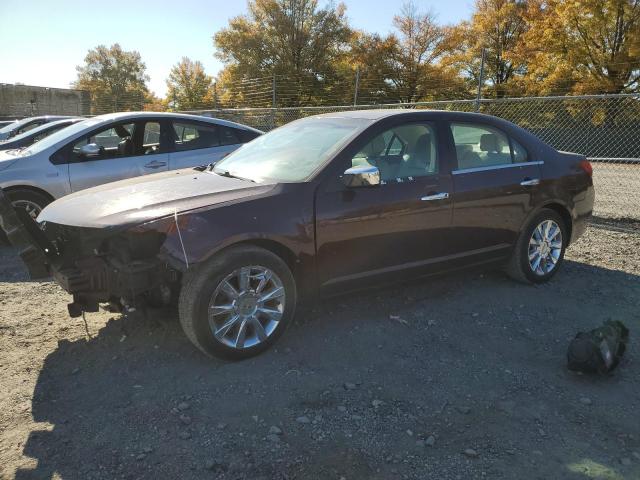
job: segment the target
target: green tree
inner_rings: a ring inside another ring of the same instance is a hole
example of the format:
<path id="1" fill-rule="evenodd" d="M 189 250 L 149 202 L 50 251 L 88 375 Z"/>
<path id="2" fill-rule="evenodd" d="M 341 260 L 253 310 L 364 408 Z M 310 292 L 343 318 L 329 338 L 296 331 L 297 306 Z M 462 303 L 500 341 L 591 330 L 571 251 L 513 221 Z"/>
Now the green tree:
<path id="1" fill-rule="evenodd" d="M 529 91 L 542 94 L 567 93 L 620 93 L 638 91 L 640 79 L 640 0 L 586 0 L 568 2 L 559 0 L 537 0 L 531 3 L 529 12 L 531 27 L 526 36 L 521 55 L 527 59 L 528 72 L 526 86 Z"/>
<path id="2" fill-rule="evenodd" d="M 85 57 L 84 64 L 76 67 L 77 73 L 77 79 L 73 84 L 74 88 L 88 91 L 91 97 L 92 105 L 92 113 L 97 114 L 117 111 L 142 110 L 148 93 L 146 82 L 150 79 L 146 74 L 146 67 L 137 51 L 125 51 L 117 43 L 108 48 L 104 44 L 90 50 Z"/>
<path id="3" fill-rule="evenodd" d="M 502 97 L 513 92 L 517 85 L 517 79 L 526 72 L 526 61 L 516 54 L 529 27 L 526 14 L 527 2 L 523 0 L 476 0 L 475 11 L 470 21 L 465 21 L 448 29 L 447 36 L 447 48 L 450 52 L 444 60 L 446 64 L 452 67 L 473 86 L 477 86 L 479 79 L 482 54 L 483 48 L 485 52 L 485 73 L 484 78 L 496 97 Z"/>
<path id="4" fill-rule="evenodd" d="M 249 0 L 249 14 L 232 18 L 228 27 L 216 33 L 214 37 L 216 56 L 226 64 L 224 73 L 220 76 L 222 88 L 227 90 L 226 97 L 243 100 L 236 90 L 243 87 L 246 94 L 250 92 L 253 104 L 262 102 L 267 105 L 271 102 L 271 79 L 275 74 L 280 81 L 279 105 L 293 105 L 317 101 L 327 83 L 336 77 L 336 66 L 345 53 L 351 33 L 345 17 L 345 7 L 341 4 L 336 6 L 332 4 L 319 8 L 317 0 Z M 265 81 L 247 84 L 246 79 L 261 79 Z"/>
<path id="5" fill-rule="evenodd" d="M 437 61 L 444 51 L 444 29 L 438 25 L 434 13 L 430 11 L 420 12 L 414 2 L 407 2 L 402 7 L 400 14 L 394 17 L 393 23 L 398 33 L 397 42 L 395 53 L 394 71 L 390 78 L 397 90 L 402 102 L 412 102 L 422 99 L 428 95 L 435 89 L 442 87 Z"/>
<path id="6" fill-rule="evenodd" d="M 204 108 L 208 106 L 210 93 L 213 83 L 212 78 L 205 73 L 202 63 L 198 61 L 193 61 L 186 57 L 183 57 L 180 62 L 173 66 L 166 83 L 168 88 L 167 95 L 167 101 L 170 102 L 174 109 L 185 110 Z"/>

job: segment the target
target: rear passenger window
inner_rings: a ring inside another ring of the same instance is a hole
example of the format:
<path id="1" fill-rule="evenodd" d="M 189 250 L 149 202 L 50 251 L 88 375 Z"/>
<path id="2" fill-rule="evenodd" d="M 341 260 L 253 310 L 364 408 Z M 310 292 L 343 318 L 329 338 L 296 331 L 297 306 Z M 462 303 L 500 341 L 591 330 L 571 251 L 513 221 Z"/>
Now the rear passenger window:
<path id="1" fill-rule="evenodd" d="M 240 132 L 233 128 L 227 127 L 219 127 L 220 133 L 220 141 L 221 145 L 233 145 L 243 143 L 240 138 Z"/>
<path id="2" fill-rule="evenodd" d="M 142 151 L 137 153 L 146 155 L 158 153 L 162 153 L 160 147 L 161 130 L 160 123 L 151 121 L 145 123 L 143 133 L 143 138 Z"/>
<path id="3" fill-rule="evenodd" d="M 507 164 L 512 164 L 512 159 L 508 137 L 500 131 L 489 126 L 484 126 L 468 124 L 454 124 L 450 125 L 455 145 L 458 167 L 460 169 L 466 169 Z"/>
<path id="4" fill-rule="evenodd" d="M 219 135 L 217 126 L 183 122 L 173 122 L 174 144 L 174 151 L 183 151 L 215 147 L 220 145 Z"/>
<path id="5" fill-rule="evenodd" d="M 528 156 L 526 150 L 518 142 L 511 138 L 511 143 L 513 154 L 513 159 L 514 163 L 522 163 L 528 161 Z"/>

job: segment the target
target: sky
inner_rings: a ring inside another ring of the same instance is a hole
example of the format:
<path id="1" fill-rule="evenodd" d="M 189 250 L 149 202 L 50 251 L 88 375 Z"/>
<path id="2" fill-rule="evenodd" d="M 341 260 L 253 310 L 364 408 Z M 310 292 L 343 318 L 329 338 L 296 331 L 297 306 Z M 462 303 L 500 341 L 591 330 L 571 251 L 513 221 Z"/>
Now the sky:
<path id="1" fill-rule="evenodd" d="M 223 68 L 222 63 L 214 57 L 213 34 L 227 25 L 230 18 L 247 12 L 246 0 L 113 0 L 97 3 L 84 0 L 0 0 L 0 83 L 19 83 L 41 86 L 67 88 L 76 77 L 76 66 L 82 64 L 88 50 L 100 44 L 108 46 L 118 42 L 125 50 L 138 50 L 147 67 L 150 89 L 161 97 L 166 93 L 166 79 L 172 66 L 185 56 L 202 62 L 208 74 L 214 76 Z M 385 34 L 393 31 L 392 20 L 405 0 L 343 0 L 347 7 L 347 15 L 352 26 L 359 29 Z M 434 11 L 442 24 L 455 23 L 470 16 L 474 0 L 414 0 L 419 9 Z"/>

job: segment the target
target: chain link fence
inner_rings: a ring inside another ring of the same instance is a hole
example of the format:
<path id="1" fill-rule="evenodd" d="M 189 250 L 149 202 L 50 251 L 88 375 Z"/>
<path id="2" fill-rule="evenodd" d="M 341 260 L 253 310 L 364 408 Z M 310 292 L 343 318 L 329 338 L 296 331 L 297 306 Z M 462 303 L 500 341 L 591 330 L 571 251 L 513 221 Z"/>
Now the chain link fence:
<path id="1" fill-rule="evenodd" d="M 528 130 L 557 149 L 583 154 L 592 161 L 596 188 L 595 215 L 607 219 L 633 219 L 637 226 L 640 218 L 640 94 L 602 95 L 462 100 L 432 101 L 428 102 L 333 106 L 307 106 L 303 107 L 212 109 L 183 112 L 220 118 L 252 126 L 267 131 L 297 119 L 312 115 L 352 110 L 405 108 L 479 112 L 500 117 L 513 122 Z M 72 100 L 65 98 L 65 107 L 62 111 L 60 105 L 47 109 L 47 104 L 44 97 L 35 114 L 86 114 L 86 99 L 77 99 L 75 108 Z M 22 116 L 30 116 L 26 110 Z"/>
<path id="2" fill-rule="evenodd" d="M 513 122 L 528 130 L 556 149 L 583 154 L 593 163 L 596 192 L 595 215 L 609 219 L 627 219 L 640 220 L 640 94 L 626 95 L 604 95 L 561 97 L 539 97 L 469 100 L 438 101 L 407 104 L 398 104 L 316 107 L 264 108 L 225 109 L 184 112 L 216 117 L 248 125 L 267 131 L 297 119 L 312 115 L 353 110 L 404 108 L 478 112 L 496 116 Z"/>

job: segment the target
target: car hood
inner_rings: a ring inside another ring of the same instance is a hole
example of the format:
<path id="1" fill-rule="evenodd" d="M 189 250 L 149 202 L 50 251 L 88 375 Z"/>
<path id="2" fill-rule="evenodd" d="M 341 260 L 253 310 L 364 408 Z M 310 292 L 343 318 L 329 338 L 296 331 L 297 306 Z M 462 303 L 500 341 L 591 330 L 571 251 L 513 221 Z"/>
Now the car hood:
<path id="1" fill-rule="evenodd" d="M 272 190 L 275 184 L 256 184 L 246 180 L 224 177 L 211 172 L 202 172 L 192 169 L 186 169 L 149 175 L 111 183 L 81 191 L 64 197 L 47 206 L 38 217 L 38 222 L 46 222 L 75 227 L 103 228 L 144 223 L 151 220 L 194 209 L 218 205 L 264 194 Z"/>

